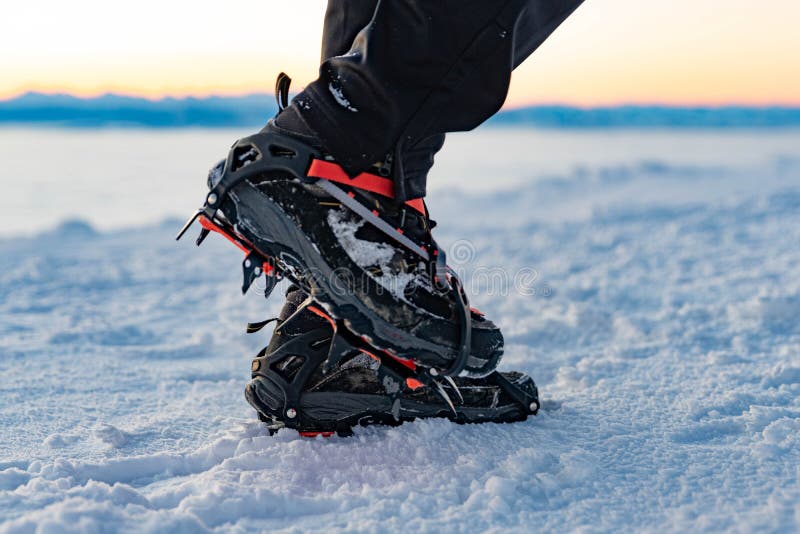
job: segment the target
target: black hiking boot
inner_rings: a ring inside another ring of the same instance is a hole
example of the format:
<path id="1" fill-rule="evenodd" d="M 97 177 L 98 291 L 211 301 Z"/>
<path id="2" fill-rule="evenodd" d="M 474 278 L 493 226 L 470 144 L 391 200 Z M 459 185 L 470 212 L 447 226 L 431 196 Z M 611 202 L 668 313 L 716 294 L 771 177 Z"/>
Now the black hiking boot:
<path id="1" fill-rule="evenodd" d="M 462 377 L 434 382 L 426 374 L 418 375 L 406 364 L 392 366 L 383 364 L 367 346 L 360 348 L 350 347 L 336 365 L 326 371 L 326 364 L 334 337 L 330 319 L 296 288 L 291 288 L 269 345 L 252 362 L 252 381 L 245 388 L 245 397 L 272 432 L 284 427 L 296 429 L 305 436 L 340 434 L 350 435 L 354 426 L 376 424 L 395 426 L 419 418 L 443 417 L 459 423 L 508 422 L 522 421 L 539 410 L 536 386 L 531 378 L 521 373 L 493 373 L 481 379 Z M 254 331 L 266 323 L 261 323 L 249 329 Z"/>
<path id="2" fill-rule="evenodd" d="M 244 264 L 244 290 L 265 271 L 270 289 L 278 277 L 286 277 L 301 288 L 334 322 L 337 333 L 348 332 L 378 350 L 427 368 L 433 376 L 485 376 L 495 369 L 503 351 L 503 338 L 498 327 L 470 308 L 459 279 L 447 268 L 445 254 L 430 234 L 434 225 L 421 198 L 407 203 L 394 200 L 390 160 L 376 164 L 372 170 L 351 178 L 306 135 L 293 135 L 270 122 L 260 133 L 235 142 L 226 160 L 211 170 L 206 203 L 180 234 L 198 217 L 204 229 L 198 244 L 211 229 L 223 233 L 248 254 Z"/>

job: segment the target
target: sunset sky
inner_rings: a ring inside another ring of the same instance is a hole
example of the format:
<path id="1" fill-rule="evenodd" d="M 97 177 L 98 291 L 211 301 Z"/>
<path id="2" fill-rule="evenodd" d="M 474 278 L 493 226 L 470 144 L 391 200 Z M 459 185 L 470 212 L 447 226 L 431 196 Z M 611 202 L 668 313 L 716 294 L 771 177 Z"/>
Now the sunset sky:
<path id="1" fill-rule="evenodd" d="M 125 3 L 91 0 L 54 1 L 32 0 L 5 5 L 0 23 L 0 98 L 8 98 L 26 91 L 63 92 L 87 96 L 110 92 L 150 97 L 270 92 L 277 72 L 284 70 L 294 77 L 296 89 L 315 77 L 319 59 L 320 34 L 326 0 L 240 0 L 233 2 L 146 0 Z M 700 104 L 800 104 L 800 0 L 672 0 L 665 2 L 638 0 L 589 0 L 514 74 L 507 106 L 535 103 L 562 103 L 586 106 L 625 103 Z"/>

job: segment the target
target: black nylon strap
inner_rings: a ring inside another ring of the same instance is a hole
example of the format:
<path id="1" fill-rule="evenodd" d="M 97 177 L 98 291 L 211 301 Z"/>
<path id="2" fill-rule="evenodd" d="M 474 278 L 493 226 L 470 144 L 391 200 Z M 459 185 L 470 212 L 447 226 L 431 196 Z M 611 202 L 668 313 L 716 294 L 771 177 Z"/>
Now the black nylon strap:
<path id="1" fill-rule="evenodd" d="M 272 322 L 277 321 L 277 317 L 273 318 L 270 318 L 266 320 L 254 323 L 248 323 L 246 329 L 246 333 L 254 333 L 259 331 L 267 325 Z"/>

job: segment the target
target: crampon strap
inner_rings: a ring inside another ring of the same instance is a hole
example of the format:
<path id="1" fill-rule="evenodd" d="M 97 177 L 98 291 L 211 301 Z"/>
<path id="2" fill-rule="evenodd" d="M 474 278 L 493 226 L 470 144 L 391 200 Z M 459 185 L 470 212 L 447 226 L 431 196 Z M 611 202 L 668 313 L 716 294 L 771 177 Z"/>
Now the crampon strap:
<path id="1" fill-rule="evenodd" d="M 377 175 L 371 173 L 363 172 L 354 177 L 350 177 L 341 166 L 334 162 L 316 159 L 312 161 L 308 171 L 308 176 L 320 178 L 378 194 L 390 198 L 395 198 L 393 180 Z M 422 198 L 418 198 L 405 202 L 405 204 L 426 216 L 426 210 L 424 202 Z"/>

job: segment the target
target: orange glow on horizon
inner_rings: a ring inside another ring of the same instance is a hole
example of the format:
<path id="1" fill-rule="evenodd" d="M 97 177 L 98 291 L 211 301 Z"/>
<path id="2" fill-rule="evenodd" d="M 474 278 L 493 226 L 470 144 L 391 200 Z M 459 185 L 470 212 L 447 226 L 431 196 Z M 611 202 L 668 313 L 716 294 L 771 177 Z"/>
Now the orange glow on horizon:
<path id="1" fill-rule="evenodd" d="M 619 76 L 613 84 L 598 84 L 590 90 L 560 86 L 546 76 L 537 76 L 539 69 L 533 68 L 530 73 L 514 73 L 509 94 L 504 109 L 536 105 L 566 105 L 580 107 L 595 107 L 625 105 L 726 106 L 800 106 L 800 92 L 791 85 L 765 88 L 754 84 L 738 86 L 737 91 L 725 91 L 704 79 L 690 77 L 674 79 L 672 84 L 655 87 L 632 75 L 626 80 Z M 0 99 L 5 100 L 30 92 L 49 94 L 67 94 L 81 98 L 90 98 L 112 93 L 118 95 L 151 99 L 226 96 L 231 97 L 258 94 L 271 95 L 274 80 L 271 75 L 259 79 L 233 80 L 224 84 L 209 81 L 207 85 L 184 83 L 133 82 L 125 83 L 38 83 L 0 91 Z M 310 76 L 305 80 L 293 79 L 293 91 L 300 90 L 310 80 Z"/>
<path id="2" fill-rule="evenodd" d="M 189 12 L 179 5 L 147 0 L 120 10 L 98 0 L 75 0 L 69 4 L 43 0 L 49 8 L 18 2 L 0 22 L 0 49 L 4 50 L 0 100 L 31 91 L 89 97 L 112 93 L 146 98 L 228 96 L 272 92 L 276 74 L 283 70 L 293 76 L 295 92 L 316 77 L 324 0 L 301 0 L 291 3 L 263 0 L 239 0 L 236 11 L 213 3 L 195 3 Z M 588 107 L 626 104 L 800 106 L 800 35 L 794 24 L 800 17 L 800 4 L 795 0 L 773 0 L 768 6 L 747 0 L 699 3 L 694 0 L 674 0 L 668 3 L 645 3 L 638 0 L 588 1 L 514 73 L 505 108 L 536 104 L 562 104 Z M 27 31 L 35 22 L 42 31 Z"/>

